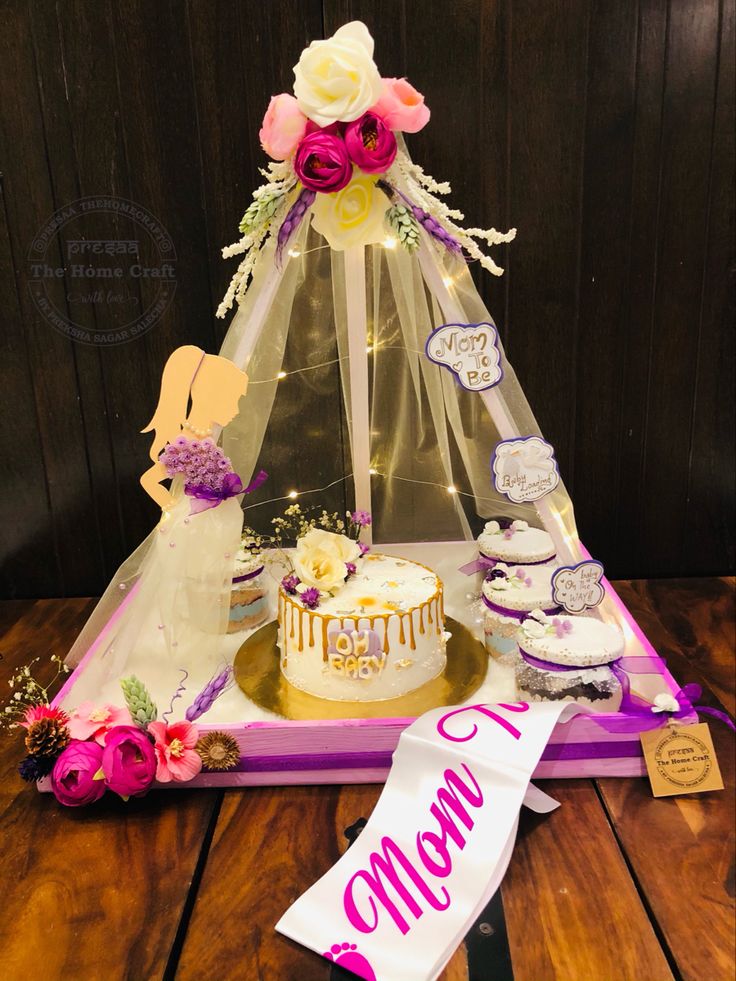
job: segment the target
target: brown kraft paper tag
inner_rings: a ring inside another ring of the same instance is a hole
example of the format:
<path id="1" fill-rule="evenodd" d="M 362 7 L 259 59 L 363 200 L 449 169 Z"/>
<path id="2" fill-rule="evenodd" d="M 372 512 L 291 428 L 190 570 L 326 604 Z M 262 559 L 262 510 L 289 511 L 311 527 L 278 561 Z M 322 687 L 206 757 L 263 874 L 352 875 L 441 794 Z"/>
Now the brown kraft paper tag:
<path id="1" fill-rule="evenodd" d="M 708 726 L 705 722 L 692 725 L 669 725 L 662 729 L 642 732 L 640 736 L 645 760 L 654 797 L 722 790 L 724 786 Z"/>

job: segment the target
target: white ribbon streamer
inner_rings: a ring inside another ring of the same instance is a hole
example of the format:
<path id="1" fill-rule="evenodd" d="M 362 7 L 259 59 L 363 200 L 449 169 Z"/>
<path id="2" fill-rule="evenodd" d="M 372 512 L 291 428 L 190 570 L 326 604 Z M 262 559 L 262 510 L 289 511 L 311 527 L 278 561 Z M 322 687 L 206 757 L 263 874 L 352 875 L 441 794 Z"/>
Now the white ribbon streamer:
<path id="1" fill-rule="evenodd" d="M 513 849 L 522 803 L 544 814 L 558 804 L 528 783 L 557 721 L 579 711 L 573 703 L 549 702 L 447 707 L 428 712 L 402 733 L 386 785 L 369 821 L 354 846 L 284 914 L 275 929 L 369 981 L 431 981 L 437 977 L 501 882 Z"/>

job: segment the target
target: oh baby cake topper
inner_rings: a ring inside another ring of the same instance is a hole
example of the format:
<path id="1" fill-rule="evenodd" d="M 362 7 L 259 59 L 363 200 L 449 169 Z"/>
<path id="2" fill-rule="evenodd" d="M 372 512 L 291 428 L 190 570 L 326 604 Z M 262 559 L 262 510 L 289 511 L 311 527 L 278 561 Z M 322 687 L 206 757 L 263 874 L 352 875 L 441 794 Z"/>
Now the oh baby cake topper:
<path id="1" fill-rule="evenodd" d="M 498 345 L 498 335 L 495 326 L 486 322 L 475 324 L 446 324 L 435 329 L 427 340 L 425 349 L 428 358 L 435 363 L 448 368 L 456 377 L 461 386 L 470 391 L 481 391 L 491 388 L 499 383 L 504 375 L 500 364 L 501 354 Z"/>
<path id="2" fill-rule="evenodd" d="M 559 485 L 560 478 L 553 447 L 538 435 L 529 437 L 504 440 L 498 443 L 494 451 L 491 461 L 492 478 L 495 489 L 515 504 L 537 501 L 552 491 Z"/>
<path id="3" fill-rule="evenodd" d="M 363 629 L 339 628 L 328 633 L 328 663 L 332 672 L 344 677 L 367 680 L 382 673 L 386 660 L 386 655 L 383 651 L 379 636 L 375 630 L 369 628 Z"/>

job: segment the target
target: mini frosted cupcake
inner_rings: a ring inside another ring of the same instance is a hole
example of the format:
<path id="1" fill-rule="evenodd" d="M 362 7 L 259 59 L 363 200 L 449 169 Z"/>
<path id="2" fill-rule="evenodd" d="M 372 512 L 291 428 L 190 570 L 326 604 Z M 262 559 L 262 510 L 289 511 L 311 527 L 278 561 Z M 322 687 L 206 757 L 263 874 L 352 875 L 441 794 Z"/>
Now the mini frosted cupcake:
<path id="1" fill-rule="evenodd" d="M 547 566 L 514 568 L 500 563 L 487 573 L 482 586 L 482 598 L 485 608 L 484 626 L 486 645 L 492 656 L 507 663 L 515 662 L 517 652 L 517 635 L 520 624 L 534 610 L 540 609 L 552 615 L 560 609 L 554 605 L 552 597 L 551 568 Z"/>
<path id="2" fill-rule="evenodd" d="M 498 561 L 522 565 L 540 565 L 549 563 L 555 559 L 555 546 L 550 535 L 544 530 L 529 526 L 526 521 L 514 520 L 508 528 L 502 528 L 498 521 L 493 520 L 486 523 L 484 530 L 478 538 L 478 545 L 481 558 L 494 562 Z"/>
<path id="3" fill-rule="evenodd" d="M 237 554 L 230 598 L 230 606 L 227 633 L 232 633 L 254 628 L 266 620 L 268 613 L 268 603 L 265 585 L 263 559 L 260 553 L 254 553 L 242 547 Z"/>
<path id="4" fill-rule="evenodd" d="M 540 611 L 535 611 L 522 624 L 518 632 L 518 646 L 520 658 L 516 668 L 516 681 L 520 697 L 532 701 L 566 700 L 579 702 L 601 712 L 616 712 L 620 707 L 622 695 L 621 683 L 611 667 L 623 654 L 624 636 L 618 627 L 587 616 L 550 616 Z"/>

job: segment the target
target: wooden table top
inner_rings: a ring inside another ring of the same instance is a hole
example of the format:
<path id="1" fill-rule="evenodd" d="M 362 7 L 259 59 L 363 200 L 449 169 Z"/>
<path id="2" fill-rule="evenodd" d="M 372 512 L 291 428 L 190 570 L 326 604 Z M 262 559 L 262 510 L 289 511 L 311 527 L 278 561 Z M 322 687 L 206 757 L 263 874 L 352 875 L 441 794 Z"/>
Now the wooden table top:
<path id="1" fill-rule="evenodd" d="M 335 862 L 348 843 L 343 831 L 370 813 L 382 789 L 376 785 L 162 792 L 126 804 L 108 795 L 92 809 L 66 809 L 21 781 L 17 774 L 18 742 L 11 732 L 0 740 L 0 789 L 3 813 L 0 944 L 0 977 L 5 981 L 331 981 L 345 976 L 321 958 L 278 935 L 272 928 L 285 909 Z M 519 837 L 496 907 L 495 927 L 479 922 L 441 976 L 446 981 L 731 981 L 734 975 L 734 733 L 715 721 L 711 728 L 727 791 L 653 800 L 647 779 L 551 780 L 541 786 L 564 805 L 546 817 L 522 811 Z M 615 586 L 680 684 L 699 682 L 705 691 L 702 702 L 734 713 L 734 579 L 623 581 Z M 0 602 L 0 684 L 35 655 L 65 654 L 95 601 L 80 599 Z"/>

